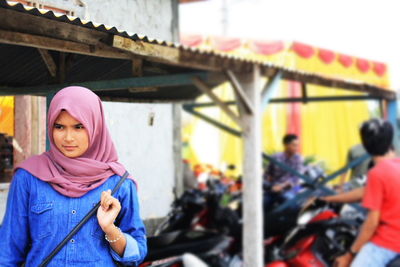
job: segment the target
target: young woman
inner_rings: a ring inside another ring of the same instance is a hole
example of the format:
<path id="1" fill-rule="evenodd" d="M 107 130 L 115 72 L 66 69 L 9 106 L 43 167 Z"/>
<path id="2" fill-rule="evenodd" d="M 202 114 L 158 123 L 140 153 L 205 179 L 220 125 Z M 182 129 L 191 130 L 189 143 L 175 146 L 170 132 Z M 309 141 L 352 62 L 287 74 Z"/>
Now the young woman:
<path id="1" fill-rule="evenodd" d="M 81 87 L 67 87 L 57 93 L 51 103 L 48 116 L 48 130 L 51 143 L 50 150 L 40 155 L 31 157 L 16 168 L 8 196 L 7 209 L 0 231 L 0 266 L 19 266 L 25 262 L 27 266 L 38 266 L 97 202 L 102 201 L 97 213 L 63 248 L 52 260 L 48 266 L 115 266 L 115 262 L 125 265 L 136 266 L 143 260 L 147 252 L 145 229 L 140 217 L 136 183 L 131 179 L 127 179 L 113 197 L 111 191 L 125 172 L 124 166 L 118 162 L 118 156 L 105 123 L 102 104 L 98 96 L 88 89 Z"/>

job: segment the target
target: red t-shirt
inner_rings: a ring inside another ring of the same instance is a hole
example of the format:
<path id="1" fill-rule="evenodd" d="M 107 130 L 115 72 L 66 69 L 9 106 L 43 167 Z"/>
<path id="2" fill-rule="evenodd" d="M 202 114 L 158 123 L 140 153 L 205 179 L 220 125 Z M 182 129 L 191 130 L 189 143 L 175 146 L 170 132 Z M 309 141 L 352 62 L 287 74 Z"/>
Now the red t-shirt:
<path id="1" fill-rule="evenodd" d="M 363 201 L 363 205 L 370 210 L 379 211 L 381 213 L 379 225 L 371 241 L 377 245 L 391 250 L 400 253 L 400 159 L 396 158 L 397 159 L 389 159 L 381 161 L 372 169 L 368 172 L 368 180 Z"/>

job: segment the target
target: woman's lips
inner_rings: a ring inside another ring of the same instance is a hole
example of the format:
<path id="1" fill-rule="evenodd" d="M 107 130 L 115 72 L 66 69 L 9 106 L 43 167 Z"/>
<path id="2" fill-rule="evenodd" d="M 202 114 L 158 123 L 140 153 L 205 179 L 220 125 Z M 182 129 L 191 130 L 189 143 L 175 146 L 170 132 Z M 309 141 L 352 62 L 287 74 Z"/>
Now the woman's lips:
<path id="1" fill-rule="evenodd" d="M 76 149 L 78 147 L 76 146 L 63 146 L 64 149 L 68 151 L 72 151 Z"/>

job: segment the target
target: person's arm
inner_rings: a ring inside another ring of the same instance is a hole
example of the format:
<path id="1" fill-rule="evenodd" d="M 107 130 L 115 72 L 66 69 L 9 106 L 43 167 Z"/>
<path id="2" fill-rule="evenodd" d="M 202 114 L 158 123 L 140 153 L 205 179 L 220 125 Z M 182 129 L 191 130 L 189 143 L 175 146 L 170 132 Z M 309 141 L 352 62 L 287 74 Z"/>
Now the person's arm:
<path id="1" fill-rule="evenodd" d="M 280 183 L 276 183 L 272 188 L 272 191 L 275 192 L 280 192 L 287 188 L 288 187 L 293 187 L 293 186 L 292 182 L 288 180 L 288 181 Z"/>
<path id="2" fill-rule="evenodd" d="M 28 216 L 29 208 L 29 189 L 30 185 L 29 180 L 29 173 L 24 170 L 20 169 L 15 174 L 12 181 L 8 195 L 6 212 L 2 223 L 0 227 L 0 265 L 5 267 L 8 266 L 20 266 L 25 262 L 29 249 L 30 238 L 29 235 L 29 221 Z"/>
<path id="3" fill-rule="evenodd" d="M 360 232 L 356 240 L 352 246 L 351 249 L 352 252 L 358 253 L 365 244 L 371 239 L 375 232 L 379 224 L 380 218 L 380 211 L 369 211 L 368 215 L 366 219 L 361 227 Z"/>
<path id="4" fill-rule="evenodd" d="M 335 203 L 349 203 L 360 202 L 362 199 L 364 195 L 365 189 L 364 187 L 360 187 L 360 188 L 353 189 L 352 191 L 347 192 L 335 195 L 334 195 L 323 197 L 321 199 L 328 202 Z"/>
<path id="5" fill-rule="evenodd" d="M 110 247 L 111 254 L 115 260 L 129 266 L 138 266 L 144 259 L 147 254 L 146 230 L 140 215 L 140 210 L 136 184 L 132 180 L 128 179 L 120 189 L 118 195 L 122 208 L 117 218 L 116 223 L 121 229 L 126 240 L 126 247 L 123 255 L 116 253 L 112 247 Z"/>
<path id="6" fill-rule="evenodd" d="M 369 213 L 360 230 L 360 232 L 356 240 L 353 244 L 350 251 L 346 254 L 342 256 L 337 259 L 337 266 L 341 267 L 344 266 L 349 266 L 353 258 L 354 254 L 359 252 L 364 245 L 372 238 L 380 222 L 380 217 L 384 196 L 384 186 L 382 180 L 381 180 L 384 175 L 379 169 L 374 171 L 370 171 L 369 174 L 368 180 L 363 199 L 363 206 L 368 209 L 369 209 Z"/>
<path id="7" fill-rule="evenodd" d="M 364 245 L 369 242 L 369 241 L 373 236 L 379 224 L 380 216 L 380 211 L 369 211 L 368 215 L 366 219 L 361 227 L 360 232 L 356 240 L 351 247 L 350 251 L 338 258 L 337 258 L 336 262 L 335 267 L 345 267 L 350 266 L 350 264 L 353 260 L 355 254 L 359 252 Z"/>
<path id="8" fill-rule="evenodd" d="M 114 222 L 118 215 L 121 209 L 121 205 L 118 199 L 117 199 L 111 195 L 111 190 L 107 190 L 102 192 L 101 199 L 101 205 L 97 212 L 97 216 L 99 224 L 105 234 L 105 238 L 109 243 L 111 247 L 118 255 L 122 256 L 125 250 L 127 241 L 121 230 L 115 226 Z"/>

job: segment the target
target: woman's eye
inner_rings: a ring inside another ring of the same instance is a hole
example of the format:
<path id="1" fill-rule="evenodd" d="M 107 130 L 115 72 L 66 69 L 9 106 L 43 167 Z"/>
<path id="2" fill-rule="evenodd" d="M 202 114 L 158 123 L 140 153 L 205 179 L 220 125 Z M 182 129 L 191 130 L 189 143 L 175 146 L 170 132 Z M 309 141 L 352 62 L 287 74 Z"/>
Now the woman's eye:
<path id="1" fill-rule="evenodd" d="M 63 129 L 63 126 L 58 124 L 56 124 L 55 123 L 54 128 L 59 129 Z"/>
<path id="2" fill-rule="evenodd" d="M 84 126 L 82 125 L 78 125 L 74 127 L 77 129 L 84 129 Z"/>

